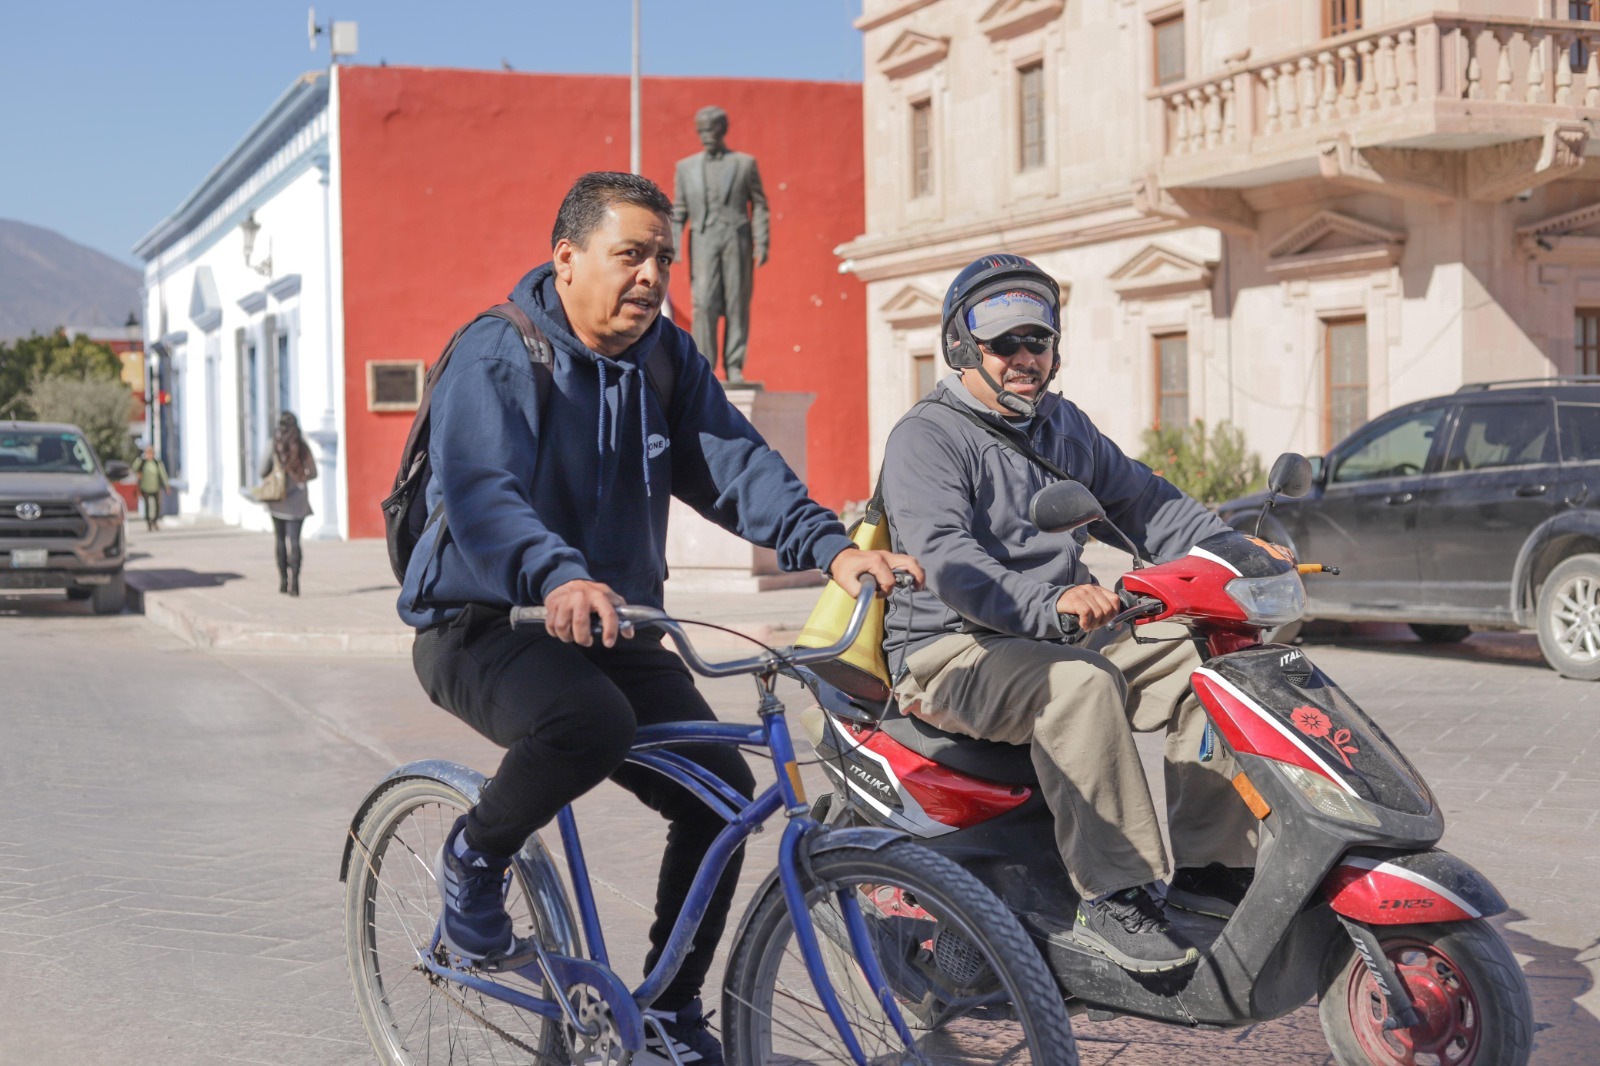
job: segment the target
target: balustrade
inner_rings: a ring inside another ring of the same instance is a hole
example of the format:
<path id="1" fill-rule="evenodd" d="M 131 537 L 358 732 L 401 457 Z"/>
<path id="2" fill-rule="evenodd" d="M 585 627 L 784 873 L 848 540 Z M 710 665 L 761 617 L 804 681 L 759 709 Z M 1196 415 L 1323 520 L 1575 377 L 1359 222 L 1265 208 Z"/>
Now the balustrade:
<path id="1" fill-rule="evenodd" d="M 1431 15 L 1401 23 L 1340 35 L 1293 54 L 1265 59 L 1213 77 L 1171 87 L 1159 93 L 1166 124 L 1166 153 L 1180 155 L 1244 147 L 1247 143 L 1296 131 L 1341 128 L 1347 120 L 1445 100 L 1482 100 L 1534 106 L 1600 108 L 1600 22 Z"/>

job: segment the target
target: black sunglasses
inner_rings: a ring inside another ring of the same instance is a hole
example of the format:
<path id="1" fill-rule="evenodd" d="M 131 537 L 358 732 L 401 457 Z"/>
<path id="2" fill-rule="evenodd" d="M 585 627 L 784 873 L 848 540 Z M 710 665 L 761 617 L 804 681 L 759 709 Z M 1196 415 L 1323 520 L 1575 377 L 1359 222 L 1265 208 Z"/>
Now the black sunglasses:
<path id="1" fill-rule="evenodd" d="M 1016 354 L 1018 350 L 1024 348 L 1032 355 L 1043 355 L 1051 350 L 1052 338 L 1038 335 L 1021 335 L 1006 333 L 980 344 L 999 358 L 1008 358 Z"/>

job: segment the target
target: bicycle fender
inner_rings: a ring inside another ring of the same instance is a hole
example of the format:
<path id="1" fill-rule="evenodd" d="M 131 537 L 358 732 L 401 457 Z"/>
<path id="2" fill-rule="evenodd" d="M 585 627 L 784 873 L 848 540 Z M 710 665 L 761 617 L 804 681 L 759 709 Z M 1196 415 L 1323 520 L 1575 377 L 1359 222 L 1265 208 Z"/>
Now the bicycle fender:
<path id="1" fill-rule="evenodd" d="M 878 827 L 846 827 L 828 829 L 808 835 L 804 843 L 806 854 L 814 856 L 829 851 L 847 848 L 862 848 L 874 852 L 896 842 L 913 839 L 909 833 Z"/>
<path id="2" fill-rule="evenodd" d="M 1370 925 L 1399 925 L 1468 920 L 1499 914 L 1507 909 L 1507 903 L 1485 876 L 1464 861 L 1440 849 L 1408 853 L 1385 852 L 1375 849 L 1357 849 L 1345 854 L 1327 876 L 1321 890 L 1334 911 L 1347 918 Z"/>
<path id="3" fill-rule="evenodd" d="M 346 882 L 356 834 L 370 809 L 381 793 L 398 780 L 410 778 L 424 778 L 438 781 L 461 792 L 469 804 L 476 804 L 482 787 L 486 779 L 484 775 L 470 768 L 446 760 L 430 759 L 405 764 L 392 770 L 366 794 L 353 817 L 344 842 L 339 875 L 340 883 Z"/>

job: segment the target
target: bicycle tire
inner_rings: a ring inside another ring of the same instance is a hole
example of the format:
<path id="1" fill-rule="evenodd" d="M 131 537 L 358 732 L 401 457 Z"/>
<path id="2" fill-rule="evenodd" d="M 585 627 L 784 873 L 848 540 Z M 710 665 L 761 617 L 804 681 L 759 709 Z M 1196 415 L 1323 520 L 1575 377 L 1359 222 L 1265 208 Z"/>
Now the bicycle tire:
<path id="1" fill-rule="evenodd" d="M 490 1061 L 498 1063 L 567 1063 L 560 1025 L 459 984 L 434 976 L 418 964 L 432 937 L 441 904 L 432 873 L 436 853 L 455 819 L 471 805 L 457 789 L 434 779 L 411 778 L 397 781 L 378 796 L 361 822 L 346 884 L 345 921 L 347 955 L 359 1013 L 381 1061 L 392 1066 Z M 516 872 L 506 902 L 520 937 L 545 927 L 530 902 L 535 898 Z M 477 974 L 481 977 L 512 984 L 528 994 L 546 996 L 548 991 L 512 975 Z"/>
<path id="2" fill-rule="evenodd" d="M 986 887 L 951 861 L 904 840 L 875 850 L 855 847 L 828 850 L 810 857 L 807 897 L 834 987 L 870 1062 L 900 1061 L 907 1049 L 891 1027 L 827 915 L 839 913 L 829 902 L 841 885 L 854 887 L 875 938 L 885 949 L 877 952 L 924 1062 L 938 1064 L 1006 1062 L 1077 1066 L 1078 1056 L 1064 999 L 1040 952 L 1013 915 Z M 793 927 L 780 883 L 773 878 L 747 912 L 736 939 L 723 990 L 724 1037 L 729 1066 L 771 1066 L 852 1061 L 836 1029 L 822 1009 L 793 940 Z M 964 999 L 987 999 L 986 1005 L 964 1011 L 948 1007 L 961 996 L 943 998 L 932 987 L 964 994 Z M 956 933 L 948 966 L 941 940 Z"/>

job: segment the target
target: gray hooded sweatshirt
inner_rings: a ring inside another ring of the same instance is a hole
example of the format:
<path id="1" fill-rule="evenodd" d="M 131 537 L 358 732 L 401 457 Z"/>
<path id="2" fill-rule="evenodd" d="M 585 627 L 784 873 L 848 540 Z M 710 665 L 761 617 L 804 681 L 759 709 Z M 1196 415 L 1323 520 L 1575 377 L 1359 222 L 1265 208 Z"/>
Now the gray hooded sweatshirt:
<path id="1" fill-rule="evenodd" d="M 925 569 L 928 587 L 922 592 L 897 592 L 890 599 L 884 648 L 897 668 L 902 649 L 909 653 L 947 633 L 990 632 L 1048 640 L 1062 637 L 1055 604 L 1066 587 L 1094 582 L 1081 560 L 1081 533 L 1043 533 L 1027 517 L 1032 495 L 1056 479 L 1035 462 L 1002 444 L 950 405 L 971 409 L 1014 434 L 1091 491 L 1112 521 L 1143 551 L 1161 561 L 1183 555 L 1197 542 L 1229 527 L 1211 512 L 1120 450 L 1070 401 L 1049 392 L 1022 430 L 981 405 L 952 374 L 943 380 L 895 426 L 886 445 L 881 487 L 895 550 L 914 555 Z"/>

